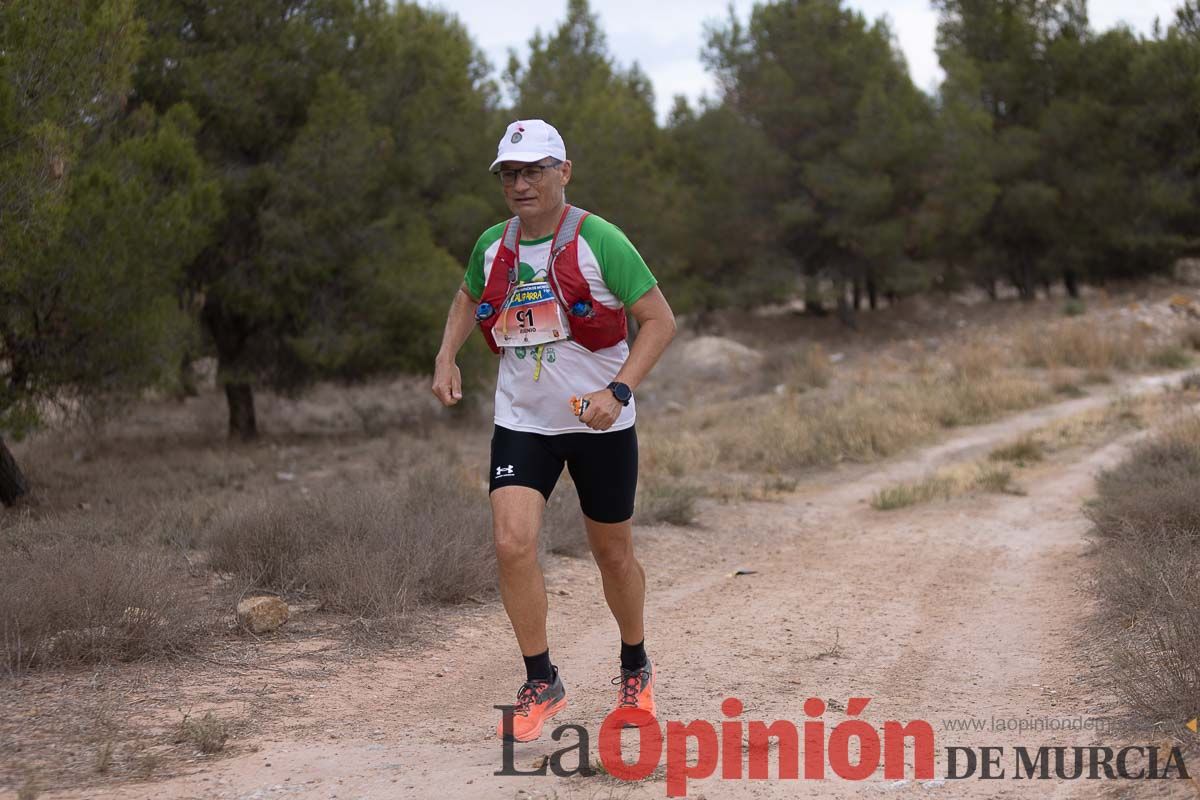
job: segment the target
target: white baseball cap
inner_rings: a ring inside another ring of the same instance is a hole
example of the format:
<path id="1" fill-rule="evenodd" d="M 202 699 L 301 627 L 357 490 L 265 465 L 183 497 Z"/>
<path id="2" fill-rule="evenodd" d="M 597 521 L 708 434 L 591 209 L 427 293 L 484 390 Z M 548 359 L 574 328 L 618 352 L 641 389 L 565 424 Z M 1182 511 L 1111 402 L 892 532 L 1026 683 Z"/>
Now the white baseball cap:
<path id="1" fill-rule="evenodd" d="M 542 119 L 513 121 L 507 128 L 498 145 L 497 157 L 489 169 L 494 172 L 502 161 L 533 163 L 550 156 L 561 161 L 566 161 L 565 144 L 559 132 L 551 125 Z"/>

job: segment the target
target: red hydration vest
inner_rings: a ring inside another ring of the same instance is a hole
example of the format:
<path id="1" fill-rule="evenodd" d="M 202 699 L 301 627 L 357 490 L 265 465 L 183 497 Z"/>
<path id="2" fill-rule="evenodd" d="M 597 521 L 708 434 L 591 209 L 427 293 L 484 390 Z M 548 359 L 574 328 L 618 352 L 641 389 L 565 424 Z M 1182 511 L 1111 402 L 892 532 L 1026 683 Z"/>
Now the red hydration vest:
<path id="1" fill-rule="evenodd" d="M 594 299 L 590 288 L 579 267 L 578 252 L 579 231 L 587 212 L 577 207 L 567 205 L 555 232 L 548 261 L 547 279 L 564 310 L 573 340 L 591 352 L 615 345 L 627 337 L 627 323 L 624 308 L 612 309 Z M 500 316 L 499 311 L 518 279 L 519 217 L 513 217 L 507 223 L 478 307 L 490 306 L 492 313 L 477 320 L 486 342 L 495 353 L 501 352 L 492 332 Z"/>

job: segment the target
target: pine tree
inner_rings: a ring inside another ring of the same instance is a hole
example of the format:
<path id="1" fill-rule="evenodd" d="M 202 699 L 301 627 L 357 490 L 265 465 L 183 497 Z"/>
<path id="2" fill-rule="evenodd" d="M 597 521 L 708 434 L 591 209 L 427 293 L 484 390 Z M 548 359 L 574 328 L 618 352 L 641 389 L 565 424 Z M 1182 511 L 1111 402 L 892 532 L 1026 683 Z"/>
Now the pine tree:
<path id="1" fill-rule="evenodd" d="M 0 6 L 0 191 L 7 203 L 0 220 L 3 265 L 0 271 L 0 432 L 20 436 L 37 424 L 43 402 L 70 403 L 104 393 L 133 390 L 170 378 L 189 324 L 176 295 L 183 265 L 202 247 L 219 207 L 215 188 L 194 149 L 195 116 L 183 105 L 159 115 L 149 107 L 132 112 L 126 107 L 133 66 L 144 41 L 130 1 L 109 0 L 81 3 L 58 0 L 24 0 Z M 10 504 L 24 489 L 24 481 L 0 441 L 0 500 Z"/>
<path id="2" fill-rule="evenodd" d="M 1033 300 L 1038 285 L 1052 273 L 1051 255 L 1056 248 L 1057 218 L 1062 200 L 1061 189 L 1048 180 L 1047 159 L 1039 131 L 1053 91 L 1053 75 L 1046 57 L 1047 49 L 1059 38 L 1079 36 L 1086 28 L 1086 12 L 1073 0 L 936 0 L 939 13 L 938 50 L 948 81 L 954 80 L 958 92 L 969 83 L 978 90 L 978 101 L 991 117 L 991 142 L 984 150 L 989 157 L 986 173 L 997 191 L 993 203 L 980 220 L 977 241 L 984 243 L 983 252 L 976 255 L 976 265 L 983 268 L 982 282 L 990 287 L 999 276 L 1008 277 L 1023 300 Z M 954 73 L 968 69 L 971 76 L 960 80 Z"/>
<path id="3" fill-rule="evenodd" d="M 843 282 L 851 282 L 856 300 L 865 289 L 871 308 L 875 307 L 879 290 L 894 296 L 909 294 L 931 287 L 931 277 L 918 259 L 922 254 L 917 212 L 924 194 L 923 178 L 930 158 L 929 144 L 933 115 L 928 101 L 912 84 L 902 66 L 898 64 L 866 84 L 854 112 L 852 134 L 842 145 L 806 167 L 806 180 L 829 213 L 823 227 L 827 235 L 841 243 L 845 253 L 836 273 L 839 279 L 837 300 L 844 317 L 848 300 Z"/>
<path id="4" fill-rule="evenodd" d="M 931 257 L 941 263 L 940 281 L 946 289 L 957 289 L 968 283 L 977 284 L 995 296 L 995 256 L 992 247 L 983 234 L 984 224 L 1000 192 L 993 175 L 993 154 L 992 117 L 981 101 L 980 76 L 970 60 L 946 67 L 947 77 L 940 88 L 935 124 L 931 161 L 925 177 L 926 193 L 917 216 L 921 239 Z"/>
<path id="5" fill-rule="evenodd" d="M 321 378 L 359 379 L 377 371 L 429 361 L 433 352 L 433 310 L 425 307 L 423 293 L 447 295 L 454 287 L 452 260 L 433 238 L 440 233 L 463 258 L 492 206 L 483 196 L 487 170 L 469 171 L 461 165 L 465 157 L 487 158 L 476 137 L 490 117 L 479 55 L 459 25 L 441 13 L 410 6 L 350 0 L 250 0 L 238 3 L 143 0 L 155 43 L 139 68 L 138 95 L 151 103 L 189 101 L 201 116 L 200 150 L 220 178 L 225 215 L 209 246 L 188 268 L 188 288 L 204 301 L 201 318 L 218 360 L 218 375 L 229 404 L 230 435 L 250 439 L 257 434 L 253 392 L 256 385 L 294 392 Z"/>
<path id="6" fill-rule="evenodd" d="M 841 288 L 848 278 L 870 278 L 884 270 L 895 270 L 904 262 L 894 260 L 909 249 L 907 223 L 887 217 L 915 204 L 913 193 L 920 187 L 905 159 L 917 158 L 916 137 L 898 130 L 893 154 L 872 152 L 871 138 L 888 134 L 869 128 L 880 119 L 906 128 L 927 115 L 894 48 L 886 24 L 869 24 L 860 14 L 842 7 L 840 0 L 788 0 L 755 6 L 745 27 L 732 14 L 725 26 L 710 29 L 706 60 L 717 76 L 723 101 L 763 134 L 784 160 L 784 189 L 774 198 L 773 211 L 780 249 L 805 276 L 806 307 L 817 312 L 822 309 L 816 286 L 820 277 L 834 277 Z"/>
<path id="7" fill-rule="evenodd" d="M 668 144 L 661 163 L 672 178 L 675 193 L 660 219 L 671 238 L 669 250 L 675 257 L 667 262 L 673 304 L 681 310 L 712 311 L 727 305 L 750 306 L 779 300 L 779 287 L 788 283 L 789 274 L 777 253 L 776 240 L 779 233 L 773 223 L 774 201 L 784 190 L 782 177 L 786 163 L 762 133 L 726 104 L 705 102 L 697 112 L 682 98 L 677 98 L 667 126 Z"/>
<path id="8" fill-rule="evenodd" d="M 653 267 L 668 256 L 667 232 L 661 216 L 671 203 L 671 191 L 660 162 L 664 141 L 655 120 L 653 91 L 647 76 L 634 64 L 626 70 L 616 65 L 607 48 L 606 39 L 586 0 L 570 0 L 566 17 L 548 37 L 538 33 L 530 40 L 524 64 L 513 54 L 504 76 L 514 96 L 511 118 L 543 118 L 555 126 L 563 136 L 574 169 L 568 200 L 601 215 L 624 229 Z"/>

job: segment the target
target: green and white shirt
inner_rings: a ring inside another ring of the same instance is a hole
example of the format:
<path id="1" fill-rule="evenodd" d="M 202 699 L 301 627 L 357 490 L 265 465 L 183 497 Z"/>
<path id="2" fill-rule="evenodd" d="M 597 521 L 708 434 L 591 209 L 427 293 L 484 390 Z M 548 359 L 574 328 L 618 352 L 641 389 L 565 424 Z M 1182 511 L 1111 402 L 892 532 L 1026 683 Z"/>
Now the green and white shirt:
<path id="1" fill-rule="evenodd" d="M 593 352 L 569 339 L 542 346 L 540 372 L 536 381 L 537 348 L 502 348 L 495 399 L 495 424 L 508 429 L 545 434 L 596 432 L 573 415 L 569 398 L 602 389 L 613 380 L 627 358 L 629 348 L 625 342 Z M 594 301 L 615 309 L 632 305 L 658 283 L 636 249 L 618 227 L 591 213 L 581 225 L 578 243 L 579 268 L 591 290 Z M 474 298 L 481 298 L 506 225 L 503 221 L 485 231 L 472 251 L 465 277 L 466 287 Z M 519 282 L 545 279 L 553 235 L 519 244 Z M 635 423 L 635 403 L 632 399 L 609 430 L 626 429 Z"/>

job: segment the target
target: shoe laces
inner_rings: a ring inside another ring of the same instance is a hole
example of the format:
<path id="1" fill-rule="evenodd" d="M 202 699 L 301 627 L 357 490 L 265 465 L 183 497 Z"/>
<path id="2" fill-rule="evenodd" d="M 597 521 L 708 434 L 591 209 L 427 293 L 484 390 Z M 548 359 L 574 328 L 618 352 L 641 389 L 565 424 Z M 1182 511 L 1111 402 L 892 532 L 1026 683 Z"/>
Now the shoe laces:
<path id="1" fill-rule="evenodd" d="M 527 681 L 519 689 L 514 710 L 515 715 L 527 716 L 531 706 L 537 698 L 539 691 L 549 683 L 545 681 Z"/>
<path id="2" fill-rule="evenodd" d="M 620 686 L 619 707 L 636 707 L 638 694 L 644 680 L 648 679 L 649 673 L 648 669 L 643 668 L 638 670 L 622 670 L 620 675 L 612 679 L 612 684 Z"/>

